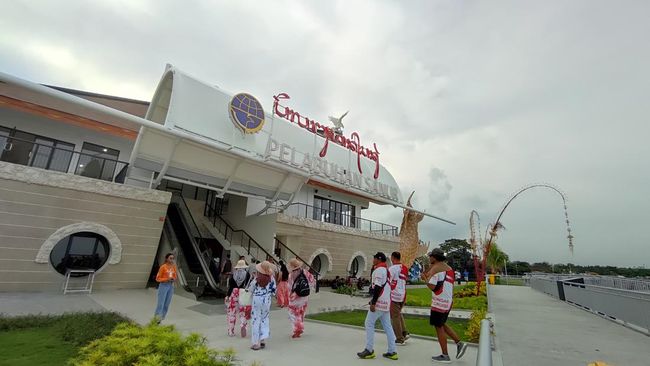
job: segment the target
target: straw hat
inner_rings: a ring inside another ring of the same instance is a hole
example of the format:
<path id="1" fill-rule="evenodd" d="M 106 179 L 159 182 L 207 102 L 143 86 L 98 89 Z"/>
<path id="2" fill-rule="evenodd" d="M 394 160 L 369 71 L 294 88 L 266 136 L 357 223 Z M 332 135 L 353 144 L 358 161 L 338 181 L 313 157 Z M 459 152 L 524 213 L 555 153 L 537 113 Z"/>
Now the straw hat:
<path id="1" fill-rule="evenodd" d="M 288 266 L 289 270 L 292 271 L 296 269 L 301 268 L 303 264 L 301 261 L 296 258 L 293 258 L 289 261 Z"/>
<path id="2" fill-rule="evenodd" d="M 256 270 L 260 273 L 272 276 L 273 275 L 275 270 L 275 266 L 271 263 L 267 261 L 264 261 L 256 265 Z"/>
<path id="3" fill-rule="evenodd" d="M 245 261 L 246 260 L 239 260 L 234 268 L 237 269 L 249 268 L 248 267 L 248 266 Z"/>

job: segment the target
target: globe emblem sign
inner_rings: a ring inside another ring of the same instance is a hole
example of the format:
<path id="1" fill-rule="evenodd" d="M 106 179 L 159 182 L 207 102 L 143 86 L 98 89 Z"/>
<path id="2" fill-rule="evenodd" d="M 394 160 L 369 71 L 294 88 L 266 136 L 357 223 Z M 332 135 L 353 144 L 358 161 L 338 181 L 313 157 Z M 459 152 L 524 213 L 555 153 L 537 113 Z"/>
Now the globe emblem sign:
<path id="1" fill-rule="evenodd" d="M 235 126 L 245 133 L 256 133 L 263 127 L 265 120 L 265 115 L 262 106 L 258 100 L 250 94 L 244 93 L 239 93 L 234 96 L 230 102 L 229 109 L 231 119 Z"/>

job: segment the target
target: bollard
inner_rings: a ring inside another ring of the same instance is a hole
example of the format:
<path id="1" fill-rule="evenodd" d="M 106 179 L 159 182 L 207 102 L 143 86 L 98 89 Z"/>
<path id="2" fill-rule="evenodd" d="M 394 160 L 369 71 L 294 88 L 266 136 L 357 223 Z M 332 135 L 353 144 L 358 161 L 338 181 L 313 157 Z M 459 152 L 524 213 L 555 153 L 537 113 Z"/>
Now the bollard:
<path id="1" fill-rule="evenodd" d="M 492 355 L 490 333 L 490 321 L 487 319 L 482 319 L 481 324 L 479 343 L 476 366 L 492 366 Z"/>

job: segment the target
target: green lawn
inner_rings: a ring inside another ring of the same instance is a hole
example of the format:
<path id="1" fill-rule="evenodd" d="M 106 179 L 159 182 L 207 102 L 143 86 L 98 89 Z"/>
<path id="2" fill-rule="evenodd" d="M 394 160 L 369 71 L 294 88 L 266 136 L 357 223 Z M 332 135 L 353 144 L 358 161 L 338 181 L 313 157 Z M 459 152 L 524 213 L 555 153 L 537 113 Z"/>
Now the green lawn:
<path id="1" fill-rule="evenodd" d="M 367 311 L 359 310 L 353 311 L 344 311 L 332 312 L 309 315 L 307 317 L 312 319 L 342 324 L 360 326 L 364 326 Z M 428 317 L 411 315 L 404 315 L 406 326 L 409 332 L 412 334 L 436 337 L 434 326 L 430 326 Z M 461 339 L 466 340 L 465 333 L 468 325 L 468 321 L 463 319 L 456 319 L 450 318 L 447 323 L 459 336 Z M 377 321 L 376 328 L 381 329 L 381 325 Z"/>
<path id="2" fill-rule="evenodd" d="M 75 355 L 79 349 L 94 340 L 109 334 L 117 324 L 129 320 L 118 314 L 117 313 L 73 313 L 56 316 L 46 316 L 36 315 L 32 316 L 10 317 L 0 316 L 0 366 L 45 365 L 66 365 L 68 360 Z"/>
<path id="3" fill-rule="evenodd" d="M 508 279 L 502 278 L 497 278 L 495 282 L 496 285 L 501 285 L 520 286 L 524 286 L 525 284 L 523 279 L 517 278 L 506 278 Z"/>
<path id="4" fill-rule="evenodd" d="M 63 341 L 53 326 L 44 328 L 36 328 L 20 329 L 0 332 L 0 348 L 2 351 L 0 354 L 0 366 L 62 365 L 66 364 L 67 360 L 74 356 L 78 347 L 67 342 Z"/>
<path id="5" fill-rule="evenodd" d="M 406 306 L 426 307 L 431 307 L 431 291 L 427 288 L 415 288 L 413 289 L 407 289 Z M 470 310 L 487 309 L 487 296 L 479 296 L 477 297 L 454 297 L 453 302 L 453 309 L 463 309 Z M 456 292 L 464 287 L 462 286 L 458 286 L 453 290 Z"/>

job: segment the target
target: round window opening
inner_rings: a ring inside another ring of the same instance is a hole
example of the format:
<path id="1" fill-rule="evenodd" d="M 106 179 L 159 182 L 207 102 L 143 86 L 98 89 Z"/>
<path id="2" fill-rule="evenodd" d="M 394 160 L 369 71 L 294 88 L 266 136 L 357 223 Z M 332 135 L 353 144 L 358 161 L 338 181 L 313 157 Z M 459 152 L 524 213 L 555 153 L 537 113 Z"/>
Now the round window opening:
<path id="1" fill-rule="evenodd" d="M 110 254 L 110 247 L 107 239 L 101 235 L 90 232 L 78 232 L 64 238 L 55 245 L 50 254 L 50 262 L 57 272 L 64 275 L 70 270 L 98 270 L 105 264 Z M 88 274 L 79 273 L 71 276 L 84 276 Z"/>
<path id="2" fill-rule="evenodd" d="M 352 262 L 350 270 L 350 275 L 354 277 L 358 274 L 359 270 L 359 258 L 361 257 L 355 257 Z"/>
<path id="3" fill-rule="evenodd" d="M 320 256 L 320 254 L 313 259 L 311 266 L 315 272 L 321 272 L 322 262 Z"/>

